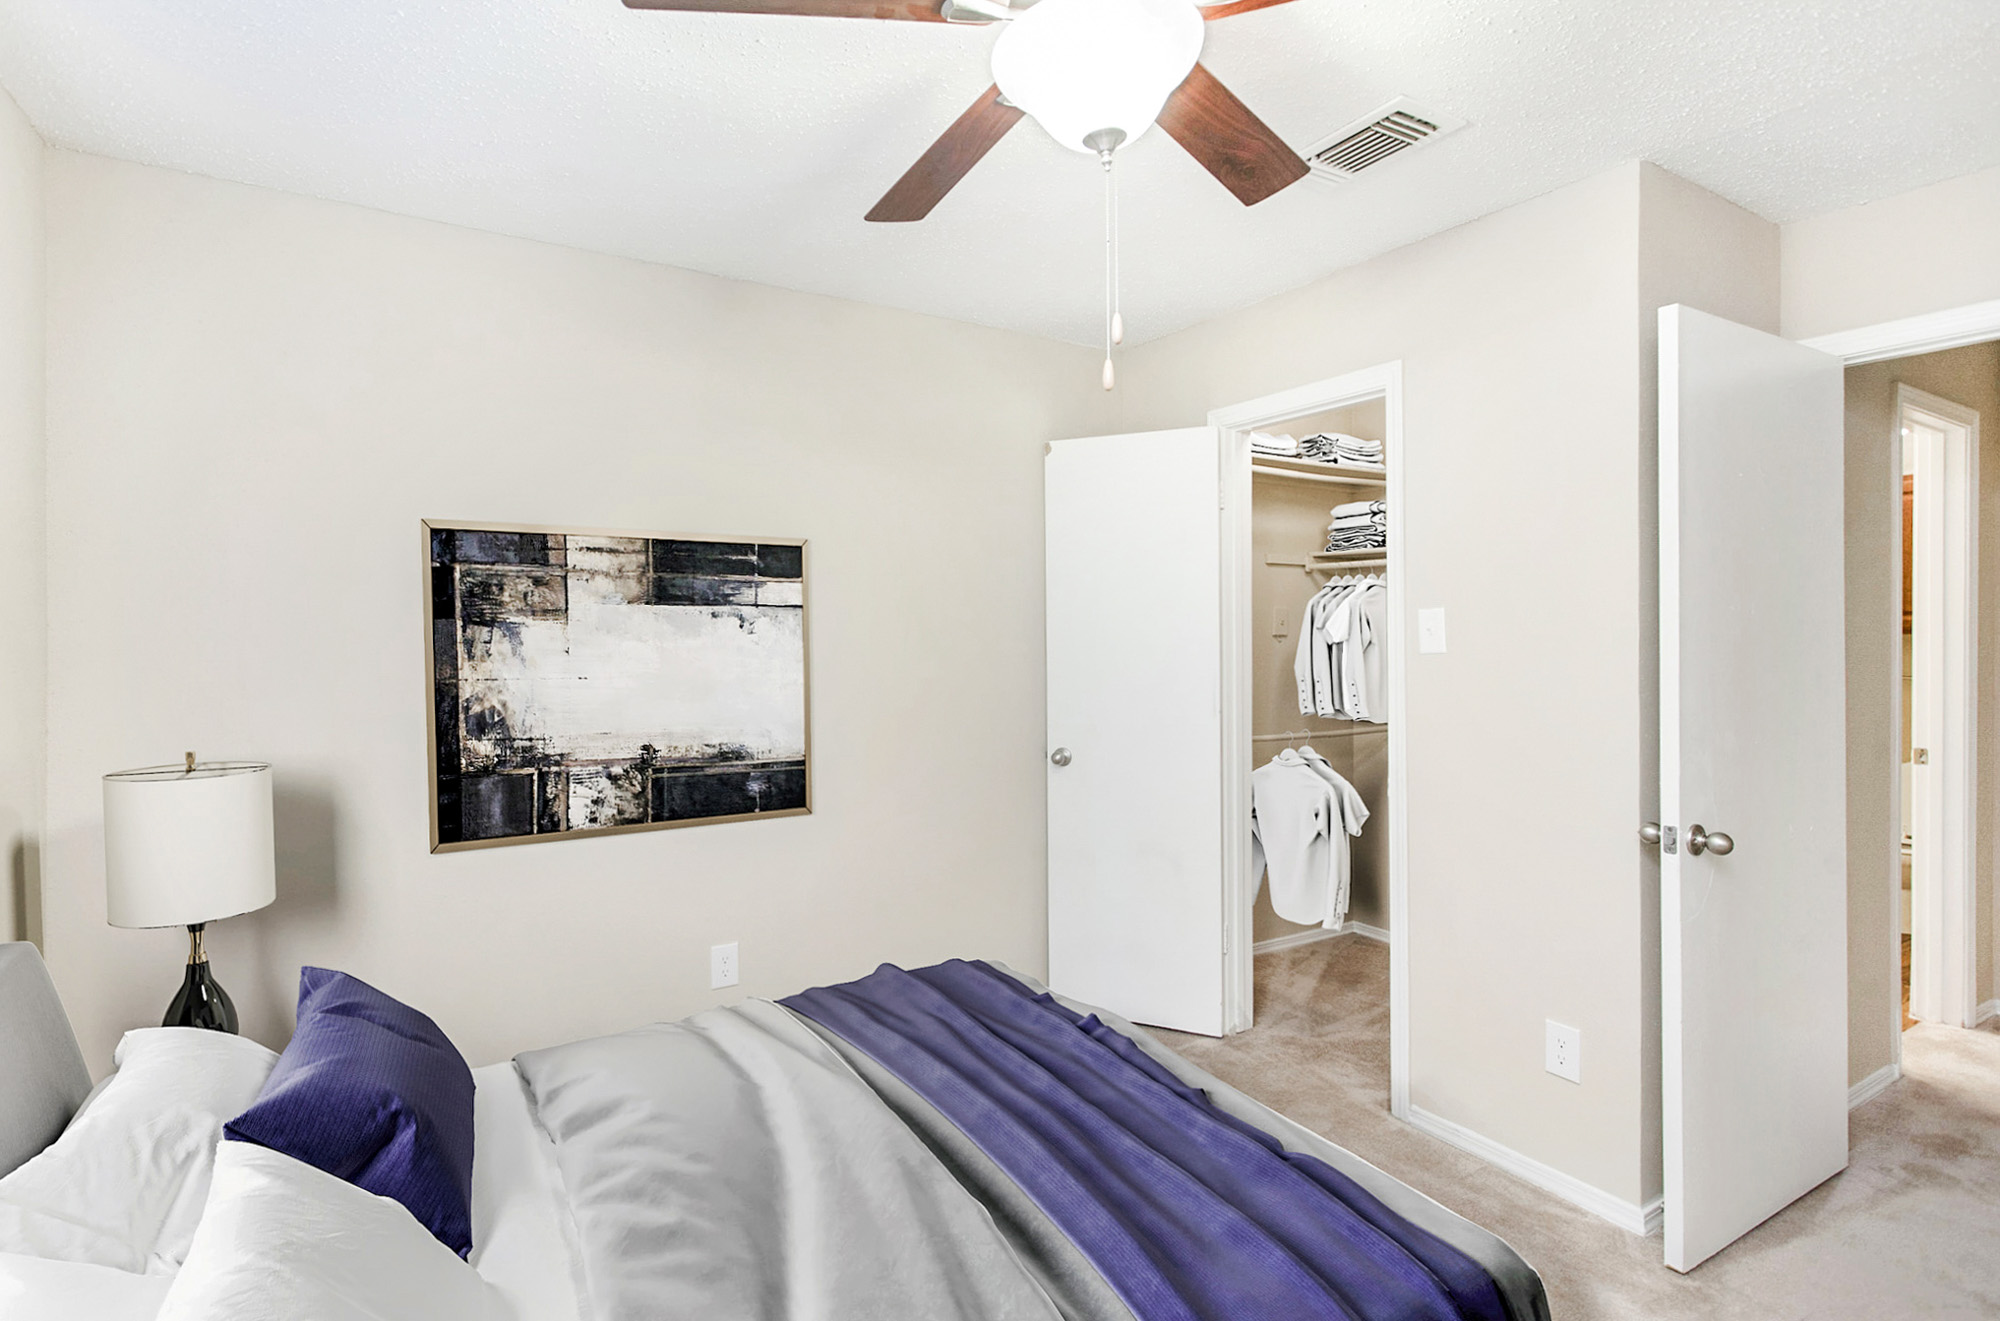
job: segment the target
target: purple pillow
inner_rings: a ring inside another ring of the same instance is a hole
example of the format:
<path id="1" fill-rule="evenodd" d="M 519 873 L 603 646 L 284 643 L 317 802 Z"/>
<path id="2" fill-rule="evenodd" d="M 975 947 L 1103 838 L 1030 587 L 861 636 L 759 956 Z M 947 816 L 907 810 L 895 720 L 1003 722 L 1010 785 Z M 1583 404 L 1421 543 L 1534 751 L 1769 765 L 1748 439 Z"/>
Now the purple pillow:
<path id="1" fill-rule="evenodd" d="M 464 1258 L 471 1251 L 470 1198 L 474 1140 L 473 1079 L 463 1058 L 431 1019 L 344 972 L 306 966 L 301 972 L 296 1031 L 251 1108 L 224 1125 L 225 1136 L 282 1152 L 375 1194 L 399 1200 L 437 1238 Z"/>

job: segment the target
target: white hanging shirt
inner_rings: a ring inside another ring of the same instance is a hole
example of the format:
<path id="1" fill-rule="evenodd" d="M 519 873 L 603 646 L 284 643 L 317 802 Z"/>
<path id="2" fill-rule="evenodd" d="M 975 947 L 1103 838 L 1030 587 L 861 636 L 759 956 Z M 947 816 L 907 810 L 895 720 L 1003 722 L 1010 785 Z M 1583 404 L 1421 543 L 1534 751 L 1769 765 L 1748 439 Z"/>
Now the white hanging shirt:
<path id="1" fill-rule="evenodd" d="M 1367 579 L 1346 598 L 1340 619 L 1330 617 L 1326 626 L 1329 641 L 1339 653 L 1340 703 L 1346 716 L 1355 720 L 1380 722 L 1386 718 L 1387 698 L 1383 686 L 1383 660 L 1386 637 L 1386 587 L 1377 579 Z"/>
<path id="2" fill-rule="evenodd" d="M 1298 750 L 1303 762 L 1334 789 L 1340 813 L 1340 825 L 1348 836 L 1359 836 L 1371 814 L 1360 794 L 1345 777 L 1335 770 L 1327 759 L 1314 749 L 1307 747 Z"/>
<path id="3" fill-rule="evenodd" d="M 1273 909 L 1289 922 L 1335 928 L 1344 920 L 1350 886 L 1349 833 L 1358 833 L 1360 820 L 1366 820 L 1366 809 L 1350 786 L 1320 758 L 1318 768 L 1299 753 L 1288 748 L 1251 774 L 1253 865 L 1260 877 L 1268 870 Z M 1351 808 L 1336 785 L 1336 781 L 1352 798 Z"/>
<path id="4" fill-rule="evenodd" d="M 1317 675 L 1324 664 L 1322 630 L 1322 606 L 1334 588 L 1330 585 L 1322 588 L 1311 597 L 1302 611 L 1299 640 L 1295 657 L 1295 678 L 1298 692 L 1299 710 L 1302 715 L 1312 715 L 1317 713 Z"/>

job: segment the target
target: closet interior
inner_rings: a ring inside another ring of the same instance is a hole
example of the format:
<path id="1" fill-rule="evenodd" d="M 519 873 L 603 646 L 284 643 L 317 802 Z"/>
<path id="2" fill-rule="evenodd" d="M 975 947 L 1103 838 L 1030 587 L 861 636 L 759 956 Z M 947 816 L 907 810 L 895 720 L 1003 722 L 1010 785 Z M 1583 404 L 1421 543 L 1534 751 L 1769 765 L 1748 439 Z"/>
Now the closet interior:
<path id="1" fill-rule="evenodd" d="M 1389 879 L 1388 650 L 1386 469 L 1381 465 L 1387 407 L 1380 397 L 1263 428 L 1251 440 L 1251 499 L 1253 668 L 1251 785 L 1256 893 L 1251 933 L 1259 951 L 1299 943 L 1343 930 L 1386 939 Z M 1314 781 L 1326 783 L 1331 793 L 1317 796 Z"/>

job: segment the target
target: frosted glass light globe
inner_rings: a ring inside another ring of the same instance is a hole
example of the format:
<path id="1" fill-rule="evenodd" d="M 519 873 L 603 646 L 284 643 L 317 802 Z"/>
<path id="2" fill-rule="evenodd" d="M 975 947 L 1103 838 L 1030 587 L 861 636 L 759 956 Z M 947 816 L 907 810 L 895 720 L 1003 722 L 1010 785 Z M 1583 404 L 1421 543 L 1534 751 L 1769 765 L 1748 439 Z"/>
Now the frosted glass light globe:
<path id="1" fill-rule="evenodd" d="M 1006 25 L 995 44 L 992 60 L 995 81 L 1004 96 L 1029 114 L 1059 143 L 1074 150 L 1096 154 L 1085 138 L 1103 129 L 1118 129 L 1127 145 L 1151 126 L 1168 96 L 1184 81 L 1201 53 L 1205 24 L 1193 0 L 1040 0 Z"/>

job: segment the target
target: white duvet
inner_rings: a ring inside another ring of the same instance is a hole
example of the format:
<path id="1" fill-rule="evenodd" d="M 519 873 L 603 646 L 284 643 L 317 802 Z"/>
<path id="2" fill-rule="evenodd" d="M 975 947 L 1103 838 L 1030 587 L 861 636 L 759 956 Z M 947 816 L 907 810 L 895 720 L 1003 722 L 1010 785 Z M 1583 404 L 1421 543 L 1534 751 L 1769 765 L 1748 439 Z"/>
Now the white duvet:
<path id="1" fill-rule="evenodd" d="M 187 1256 L 158 1313 L 159 1321 L 485 1321 L 489 1313 L 489 1287 L 475 1270 L 421 1226 L 399 1202 L 370 1193 L 290 1157 L 249 1143 L 223 1142 L 216 1158 L 207 1207 Z"/>
<path id="2" fill-rule="evenodd" d="M 580 1314 L 567 1217 L 549 1140 L 535 1124 L 515 1067 L 507 1062 L 475 1071 L 474 1249 L 470 1267 L 445 1248 L 398 1203 L 374 1196 L 290 1158 L 250 1144 L 222 1141 L 201 1165 L 202 1201 L 191 1210 L 184 1268 L 150 1274 L 103 1265 L 0 1250 L 0 1321 L 190 1321 L 348 1321 L 431 1321 L 578 1321 Z M 93 1153 L 123 1151 L 126 1145 L 92 1143 Z"/>

